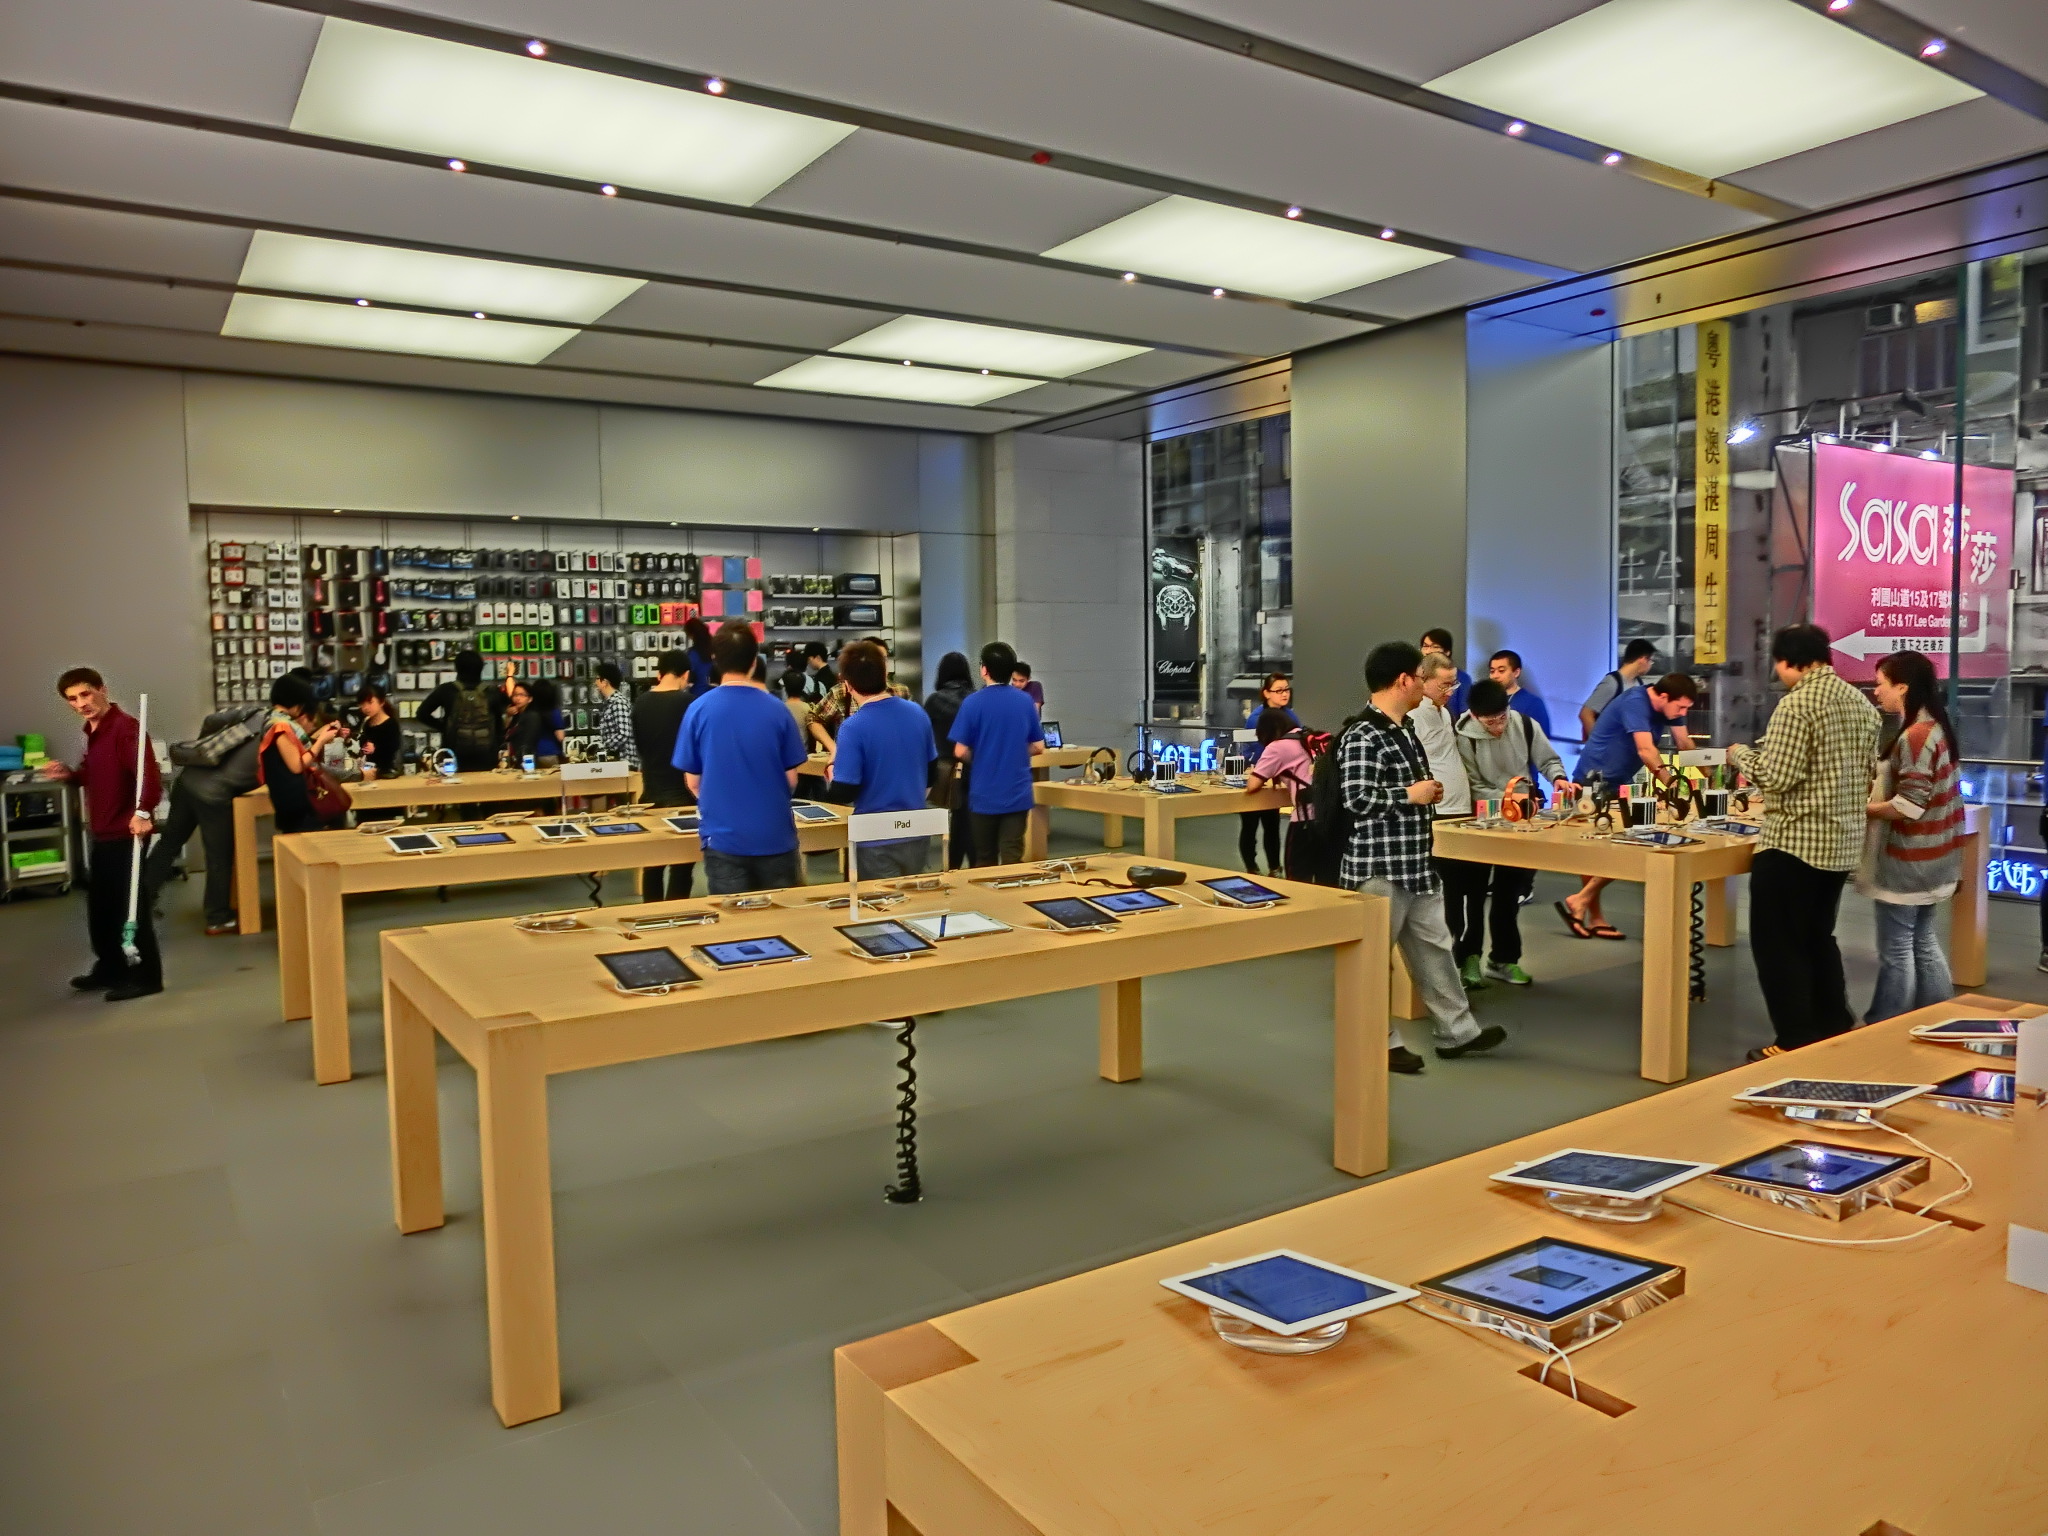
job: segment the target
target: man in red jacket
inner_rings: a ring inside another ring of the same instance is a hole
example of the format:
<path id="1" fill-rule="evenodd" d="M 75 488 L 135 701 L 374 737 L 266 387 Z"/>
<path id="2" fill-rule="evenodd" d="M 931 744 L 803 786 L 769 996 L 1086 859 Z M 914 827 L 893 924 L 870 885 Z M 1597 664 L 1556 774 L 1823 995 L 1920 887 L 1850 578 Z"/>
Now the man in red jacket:
<path id="1" fill-rule="evenodd" d="M 145 753 L 139 794 L 136 774 L 140 732 L 138 721 L 109 700 L 103 678 L 96 670 L 80 667 L 65 672 L 58 680 L 58 692 L 84 721 L 85 742 L 82 762 L 74 769 L 58 762 L 43 770 L 45 778 L 82 785 L 91 840 L 88 861 L 88 928 L 95 959 L 91 972 L 72 978 L 71 985 L 80 991 L 104 991 L 109 1001 L 127 1000 L 163 991 L 161 963 L 148 900 L 138 902 L 136 945 L 140 958 L 131 966 L 121 946 L 132 867 L 155 828 L 150 811 L 160 802 L 161 784 L 154 753 Z"/>

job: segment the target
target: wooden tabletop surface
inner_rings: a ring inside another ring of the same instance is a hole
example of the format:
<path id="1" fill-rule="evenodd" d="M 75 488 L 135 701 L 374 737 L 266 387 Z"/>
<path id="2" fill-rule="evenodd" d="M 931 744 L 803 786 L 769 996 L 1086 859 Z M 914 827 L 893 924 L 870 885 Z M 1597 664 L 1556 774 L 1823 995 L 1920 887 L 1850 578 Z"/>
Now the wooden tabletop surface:
<path id="1" fill-rule="evenodd" d="M 530 776 L 515 770 L 466 772 L 451 779 L 435 774 L 412 774 L 344 784 L 357 811 L 427 804 L 483 802 L 519 798 L 559 798 L 565 793 L 559 769 L 543 769 Z M 570 795 L 638 793 L 641 779 L 636 771 L 616 778 L 571 781 L 566 791 Z M 254 804 L 259 814 L 271 814 L 268 790 L 260 786 L 237 798 Z"/>
<path id="2" fill-rule="evenodd" d="M 2048 1524 L 2048 1302 L 2003 1279 L 2013 1125 L 1909 1103 L 1889 1116 L 1969 1169 L 1977 1189 L 1948 1209 L 1963 1220 L 1892 1248 L 1829 1248 L 1764 1236 L 1676 1208 L 1639 1227 L 1573 1221 L 1487 1175 L 1565 1147 L 1724 1162 L 1800 1137 L 1912 1151 L 1889 1134 L 1804 1127 L 1729 1102 L 1734 1091 L 1798 1074 L 1929 1082 L 1999 1060 L 1906 1038 L 1910 1024 L 1957 1013 L 2039 1013 L 1998 999 L 1966 998 L 1468 1156 L 840 1350 L 842 1532 L 880 1532 L 882 1492 L 923 1536 L 1129 1536 L 1136 1532 L 1564 1536 L 1814 1536 L 1896 1529 L 1912 1536 L 2034 1536 Z M 1535 1382 L 1536 1352 L 1399 1307 L 1367 1316 L 1326 1355 L 1262 1357 L 1222 1344 L 1201 1307 L 1161 1289 L 1158 1278 L 1283 1246 L 1408 1284 L 1545 1234 L 1686 1266 L 1686 1293 L 1573 1356 L 1579 1380 L 1609 1403 L 1603 1412 Z M 1872 1209 L 1837 1225 L 1695 1182 L 1685 1197 L 1744 1222 L 1819 1237 L 1885 1238 L 1931 1225 L 1904 1210 Z M 1956 1176 L 1938 1163 L 1920 1201 L 1954 1188 Z"/>

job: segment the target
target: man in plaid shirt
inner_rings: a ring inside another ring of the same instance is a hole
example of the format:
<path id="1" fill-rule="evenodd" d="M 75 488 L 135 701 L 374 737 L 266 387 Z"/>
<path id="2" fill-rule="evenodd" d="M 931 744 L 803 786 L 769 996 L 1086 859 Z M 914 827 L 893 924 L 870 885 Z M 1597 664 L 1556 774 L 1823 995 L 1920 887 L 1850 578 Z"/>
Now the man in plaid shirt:
<path id="1" fill-rule="evenodd" d="M 1793 625 L 1774 634 L 1771 654 L 1777 678 L 1789 691 L 1774 711 L 1760 747 L 1730 746 L 1731 761 L 1765 794 L 1764 828 L 1750 878 L 1750 926 L 1753 957 L 1777 1041 L 1748 1053 L 1752 1061 L 1847 1032 L 1854 1024 L 1834 930 L 1844 881 L 1859 861 L 1867 821 L 1866 810 L 1881 716 L 1859 690 L 1840 678 L 1829 663 L 1831 637 L 1814 625 Z"/>
<path id="2" fill-rule="evenodd" d="M 615 663 L 605 660 L 594 668 L 594 685 L 603 700 L 596 724 L 600 752 L 606 761 L 623 762 L 636 771 L 640 766 L 633 728 L 633 699 L 625 684 L 623 673 Z"/>
<path id="3" fill-rule="evenodd" d="M 1491 1049 L 1507 1039 L 1499 1025 L 1481 1029 L 1471 1013 L 1457 969 L 1432 854 L 1434 805 L 1443 795 L 1443 785 L 1429 774 L 1426 755 L 1407 716 L 1423 698 L 1420 649 L 1396 640 L 1375 647 L 1364 664 L 1371 704 L 1344 732 L 1337 748 L 1342 802 L 1353 821 L 1339 871 L 1343 885 L 1388 899 L 1391 933 L 1431 1014 L 1438 1057 L 1450 1059 Z M 1389 1037 L 1389 1070 L 1411 1073 L 1423 1070 L 1422 1057 L 1404 1047 L 1396 1025 Z"/>

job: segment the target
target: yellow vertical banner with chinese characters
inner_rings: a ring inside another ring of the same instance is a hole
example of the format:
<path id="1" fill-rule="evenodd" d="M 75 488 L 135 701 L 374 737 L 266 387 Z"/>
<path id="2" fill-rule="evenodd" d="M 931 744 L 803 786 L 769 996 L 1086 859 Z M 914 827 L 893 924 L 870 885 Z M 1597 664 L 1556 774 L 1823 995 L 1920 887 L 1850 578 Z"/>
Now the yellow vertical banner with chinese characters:
<path id="1" fill-rule="evenodd" d="M 1697 665 L 1720 665 L 1727 660 L 1727 625 L 1726 596 L 1729 483 L 1727 452 L 1730 328 L 1725 321 L 1698 324 L 1696 340 L 1694 619 L 1693 661 Z"/>

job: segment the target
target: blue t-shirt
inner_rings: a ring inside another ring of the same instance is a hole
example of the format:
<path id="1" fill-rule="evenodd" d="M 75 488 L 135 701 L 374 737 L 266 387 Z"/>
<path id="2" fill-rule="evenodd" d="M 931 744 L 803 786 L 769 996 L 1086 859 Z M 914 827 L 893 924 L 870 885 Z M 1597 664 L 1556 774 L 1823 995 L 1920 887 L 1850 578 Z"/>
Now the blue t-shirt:
<path id="1" fill-rule="evenodd" d="M 1266 712 L 1269 707 L 1262 702 L 1246 718 L 1244 728 L 1255 730 L 1259 720 Z M 1298 728 L 1301 722 L 1291 707 L 1282 707 L 1279 712 L 1284 714 L 1291 723 L 1292 727 Z"/>
<path id="2" fill-rule="evenodd" d="M 1034 802 L 1031 773 L 1031 743 L 1044 740 L 1037 708 L 1023 691 L 1004 685 L 980 688 L 963 701 L 950 732 L 951 740 L 970 749 L 968 806 L 972 814 L 1003 815 L 1032 810 Z"/>
<path id="3" fill-rule="evenodd" d="M 1473 679 L 1462 667 L 1455 671 L 1456 685 L 1447 706 L 1448 711 L 1454 719 L 1463 714 L 1468 709 L 1468 697 Z"/>
<path id="4" fill-rule="evenodd" d="M 676 744 L 672 766 L 701 778 L 698 809 L 702 847 L 736 857 L 764 857 L 791 852 L 799 846 L 786 771 L 803 765 L 807 754 L 787 704 L 763 689 L 741 685 L 719 685 L 687 708 Z"/>
<path id="5" fill-rule="evenodd" d="M 1525 687 L 1510 695 L 1509 708 L 1522 713 L 1537 723 L 1548 737 L 1551 730 L 1550 716 L 1545 702 Z"/>
<path id="6" fill-rule="evenodd" d="M 1626 690 L 1601 712 L 1579 758 L 1576 773 L 1580 779 L 1597 770 L 1611 787 L 1631 781 L 1643 764 L 1633 737 L 1636 732 L 1651 732 L 1654 741 L 1660 741 L 1670 723 L 1654 709 L 1648 689 L 1634 688 Z"/>
<path id="7" fill-rule="evenodd" d="M 857 814 L 918 809 L 926 806 L 930 764 L 938 753 L 930 721 L 922 707 L 906 699 L 888 696 L 861 705 L 842 725 L 838 734 L 832 773 L 834 783 L 858 786 L 853 808 Z"/>

